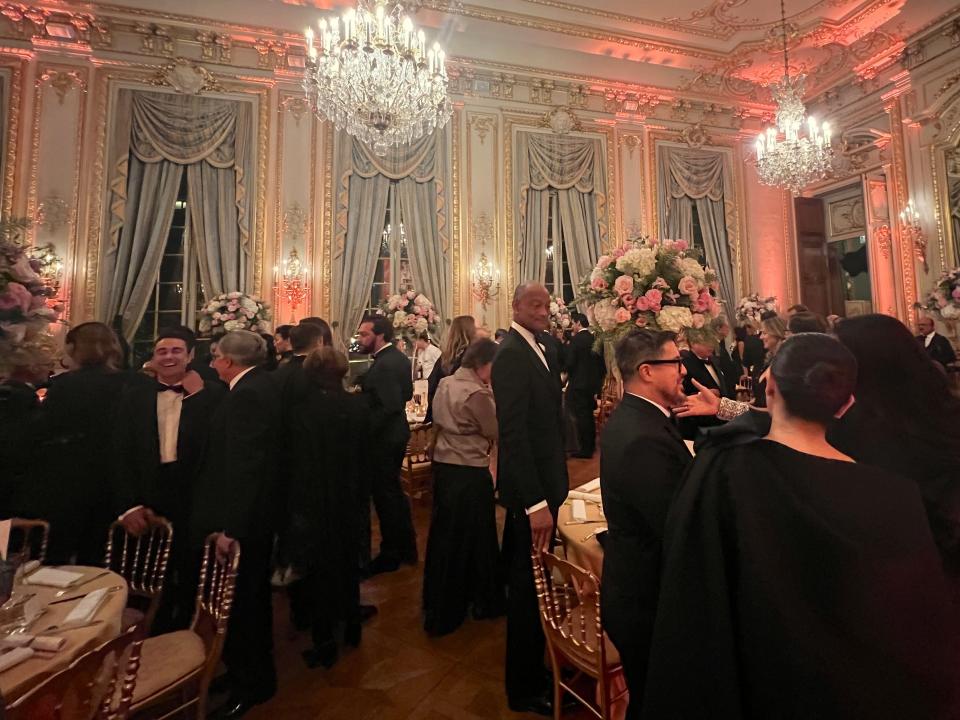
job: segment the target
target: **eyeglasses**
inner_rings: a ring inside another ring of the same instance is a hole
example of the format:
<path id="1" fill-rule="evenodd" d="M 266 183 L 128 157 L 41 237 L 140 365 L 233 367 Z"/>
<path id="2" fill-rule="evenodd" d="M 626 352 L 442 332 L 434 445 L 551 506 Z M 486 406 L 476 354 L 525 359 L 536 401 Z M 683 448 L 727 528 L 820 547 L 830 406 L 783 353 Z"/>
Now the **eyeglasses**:
<path id="1" fill-rule="evenodd" d="M 677 357 L 670 359 L 664 359 L 645 361 L 639 365 L 675 365 L 678 371 L 683 363 L 683 357 Z"/>

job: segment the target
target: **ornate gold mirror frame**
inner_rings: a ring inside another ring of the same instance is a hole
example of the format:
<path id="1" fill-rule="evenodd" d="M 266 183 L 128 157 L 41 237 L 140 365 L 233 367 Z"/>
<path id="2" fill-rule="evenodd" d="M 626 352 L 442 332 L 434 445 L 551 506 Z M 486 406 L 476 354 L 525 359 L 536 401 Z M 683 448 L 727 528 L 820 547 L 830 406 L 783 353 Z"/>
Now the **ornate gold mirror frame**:
<path id="1" fill-rule="evenodd" d="M 960 265 L 960 223 L 953 221 L 953 212 L 960 212 L 960 207 L 954 208 L 951 199 L 951 172 L 955 183 L 960 184 L 960 88 L 941 104 L 938 123 L 939 129 L 936 140 L 930 147 L 930 157 L 933 174 L 934 202 L 940 269 L 943 270 Z M 960 192 L 956 192 L 957 202 L 960 203 Z"/>

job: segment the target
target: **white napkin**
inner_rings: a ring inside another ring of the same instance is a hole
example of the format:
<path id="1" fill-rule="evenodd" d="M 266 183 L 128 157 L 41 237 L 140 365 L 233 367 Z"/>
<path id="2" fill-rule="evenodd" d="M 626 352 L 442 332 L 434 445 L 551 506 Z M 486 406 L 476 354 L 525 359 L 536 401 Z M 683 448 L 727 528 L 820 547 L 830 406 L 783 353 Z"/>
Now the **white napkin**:
<path id="1" fill-rule="evenodd" d="M 107 597 L 108 592 L 108 588 L 102 588 L 91 592 L 84 597 L 71 611 L 64 619 L 62 625 L 82 624 L 91 621 Z"/>
<path id="2" fill-rule="evenodd" d="M 12 520 L 9 519 L 0 521 L 0 559 L 6 560 L 8 551 L 10 535 L 12 526 Z"/>
<path id="3" fill-rule="evenodd" d="M 572 516 L 574 520 L 584 521 L 587 520 L 586 504 L 584 500 L 580 499 L 573 499 L 571 505 Z"/>
<path id="4" fill-rule="evenodd" d="M 21 633 L 13 632 L 0 640 L 0 646 L 7 647 L 24 647 L 30 645 L 36 636 L 26 633 Z"/>
<path id="5" fill-rule="evenodd" d="M 67 571 L 44 567 L 33 573 L 24 579 L 24 584 L 52 586 L 53 587 L 64 588 L 68 587 L 82 578 L 84 574 L 79 572 Z"/>
<path id="6" fill-rule="evenodd" d="M 65 637 L 47 636 L 36 636 L 31 643 L 32 648 L 40 651 L 49 652 L 57 652 L 63 648 L 67 641 Z"/>
<path id="7" fill-rule="evenodd" d="M 35 651 L 29 647 L 18 647 L 0 656 L 0 673 L 28 659 L 34 655 Z"/>
<path id="8" fill-rule="evenodd" d="M 600 494 L 587 493 L 576 490 L 571 490 L 568 494 L 568 498 L 573 499 L 578 499 L 599 504 L 602 503 L 602 498 Z"/>
<path id="9" fill-rule="evenodd" d="M 587 493 L 591 493 L 596 491 L 600 489 L 600 478 L 598 477 L 574 489 L 577 491 Z"/>

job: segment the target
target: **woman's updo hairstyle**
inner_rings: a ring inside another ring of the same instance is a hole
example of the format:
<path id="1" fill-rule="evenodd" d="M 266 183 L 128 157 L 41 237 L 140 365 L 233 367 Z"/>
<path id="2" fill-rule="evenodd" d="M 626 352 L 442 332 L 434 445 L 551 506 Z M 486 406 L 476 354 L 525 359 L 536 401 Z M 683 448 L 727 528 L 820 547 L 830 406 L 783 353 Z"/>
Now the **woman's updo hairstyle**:
<path id="1" fill-rule="evenodd" d="M 800 333 L 787 338 L 780 347 L 771 364 L 771 372 L 788 411 L 794 417 L 826 425 L 849 399 L 855 388 L 857 376 L 857 363 L 853 354 L 843 345 L 831 336 L 818 333 Z"/>

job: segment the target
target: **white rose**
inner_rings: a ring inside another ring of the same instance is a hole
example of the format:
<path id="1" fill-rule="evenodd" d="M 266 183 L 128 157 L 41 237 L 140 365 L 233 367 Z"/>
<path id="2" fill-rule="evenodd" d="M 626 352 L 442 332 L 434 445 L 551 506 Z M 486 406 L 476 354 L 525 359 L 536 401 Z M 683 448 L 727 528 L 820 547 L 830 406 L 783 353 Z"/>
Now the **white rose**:
<path id="1" fill-rule="evenodd" d="M 427 308 L 431 307 L 430 301 L 422 294 L 418 294 L 414 299 L 414 305 Z"/>
<path id="2" fill-rule="evenodd" d="M 256 314 L 257 309 L 257 305 L 254 301 L 246 297 L 241 300 L 241 305 L 244 309 L 249 311 Z"/>
<path id="3" fill-rule="evenodd" d="M 236 320 L 229 320 L 224 323 L 224 329 L 228 332 L 236 330 L 243 328 L 244 324 L 242 321 Z"/>
<path id="4" fill-rule="evenodd" d="M 684 327 L 693 327 L 693 316 L 689 308 L 678 306 L 669 306 L 662 309 L 657 316 L 657 323 L 662 330 L 676 333 L 681 331 Z"/>
<path id="5" fill-rule="evenodd" d="M 550 301 L 549 311 L 551 315 L 557 315 L 559 312 L 559 305 L 554 301 Z"/>
<path id="6" fill-rule="evenodd" d="M 394 327 L 398 327 L 402 326 L 408 314 L 402 310 L 397 310 L 394 315 L 393 320 Z"/>
<path id="7" fill-rule="evenodd" d="M 416 322 L 415 329 L 419 332 L 425 332 L 428 328 L 428 323 L 427 319 L 423 317 L 419 317 Z"/>
<path id="8" fill-rule="evenodd" d="M 678 265 L 682 274 L 691 276 L 699 281 L 703 281 L 705 277 L 705 273 L 703 268 L 695 258 L 690 258 L 686 257 L 678 259 Z"/>
<path id="9" fill-rule="evenodd" d="M 948 319 L 955 319 L 960 317 L 960 310 L 957 306 L 952 304 L 948 304 L 948 305 L 940 309 L 940 313 L 943 318 Z"/>
<path id="10" fill-rule="evenodd" d="M 615 317 L 616 309 L 614 308 L 612 299 L 604 299 L 593 306 L 593 313 L 597 323 L 602 330 L 607 331 L 613 330 L 617 324 Z"/>

